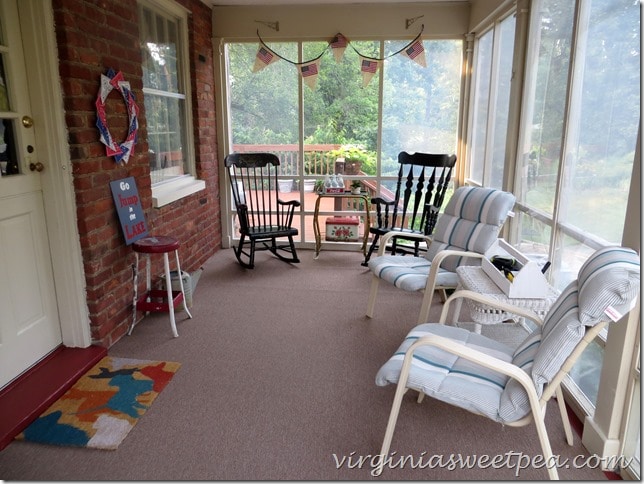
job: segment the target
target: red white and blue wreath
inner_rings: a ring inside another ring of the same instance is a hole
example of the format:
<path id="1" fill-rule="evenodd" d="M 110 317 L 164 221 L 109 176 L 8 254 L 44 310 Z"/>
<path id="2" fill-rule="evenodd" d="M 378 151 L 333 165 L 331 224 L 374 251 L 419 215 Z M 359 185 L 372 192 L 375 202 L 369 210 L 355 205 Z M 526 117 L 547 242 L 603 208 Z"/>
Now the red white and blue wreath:
<path id="1" fill-rule="evenodd" d="M 97 120 L 96 124 L 100 133 L 100 140 L 106 147 L 106 154 L 115 158 L 116 163 L 127 163 L 137 141 L 138 120 L 137 118 L 139 109 L 135 101 L 135 97 L 130 87 L 130 83 L 124 80 L 122 72 L 115 73 L 113 69 L 109 69 L 106 75 L 101 74 L 101 86 L 96 100 Z M 124 141 L 120 143 L 114 141 L 107 125 L 105 110 L 105 101 L 114 88 L 123 96 L 127 109 L 129 121 L 128 134 Z"/>

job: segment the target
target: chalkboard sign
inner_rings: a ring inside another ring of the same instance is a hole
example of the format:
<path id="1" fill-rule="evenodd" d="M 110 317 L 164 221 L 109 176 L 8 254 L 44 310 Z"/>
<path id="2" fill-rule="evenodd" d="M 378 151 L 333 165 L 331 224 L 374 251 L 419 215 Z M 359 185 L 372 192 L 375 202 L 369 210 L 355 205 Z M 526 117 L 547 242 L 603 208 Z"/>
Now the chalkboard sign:
<path id="1" fill-rule="evenodd" d="M 120 222 L 127 246 L 146 236 L 148 232 L 143 211 L 134 177 L 131 177 L 110 182 L 110 186 Z"/>

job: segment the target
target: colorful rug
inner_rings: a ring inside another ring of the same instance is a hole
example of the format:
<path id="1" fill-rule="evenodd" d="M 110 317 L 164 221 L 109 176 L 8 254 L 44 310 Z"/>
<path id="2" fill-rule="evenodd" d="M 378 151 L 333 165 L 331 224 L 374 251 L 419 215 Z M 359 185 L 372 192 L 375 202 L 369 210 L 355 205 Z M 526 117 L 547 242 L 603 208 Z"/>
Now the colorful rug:
<path id="1" fill-rule="evenodd" d="M 138 421 L 169 382 L 180 367 L 180 363 L 161 361 L 152 361 L 109 357 L 105 357 L 83 376 L 62 396 L 16 438 L 27 441 L 66 446 L 74 446 L 115 450 Z"/>

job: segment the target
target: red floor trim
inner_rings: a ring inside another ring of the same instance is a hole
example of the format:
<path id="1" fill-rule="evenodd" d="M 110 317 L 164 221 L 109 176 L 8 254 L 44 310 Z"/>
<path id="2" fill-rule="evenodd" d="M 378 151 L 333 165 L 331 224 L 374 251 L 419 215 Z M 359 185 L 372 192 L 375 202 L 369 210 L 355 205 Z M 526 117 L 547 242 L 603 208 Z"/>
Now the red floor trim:
<path id="1" fill-rule="evenodd" d="M 89 369 L 102 358 L 107 355 L 107 349 L 93 345 L 88 348 L 70 348 L 61 346 L 21 376 L 0 391 L 0 450 L 6 447 L 14 438 L 55 401 Z"/>

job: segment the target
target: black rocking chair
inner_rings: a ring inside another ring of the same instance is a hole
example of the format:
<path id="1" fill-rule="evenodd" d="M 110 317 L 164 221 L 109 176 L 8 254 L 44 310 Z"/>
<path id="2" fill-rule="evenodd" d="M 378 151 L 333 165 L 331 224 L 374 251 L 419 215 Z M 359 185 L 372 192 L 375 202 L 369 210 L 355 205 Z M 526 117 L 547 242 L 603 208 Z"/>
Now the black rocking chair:
<path id="1" fill-rule="evenodd" d="M 299 263 L 293 238 L 298 235 L 298 229 L 291 226 L 295 208 L 301 206 L 299 201 L 283 201 L 278 198 L 277 172 L 280 161 L 276 155 L 269 153 L 231 153 L 225 157 L 225 166 L 227 167 L 232 190 L 233 199 L 238 216 L 240 236 L 238 245 L 234 249 L 237 259 L 242 266 L 250 269 L 254 268 L 255 251 L 268 250 L 284 262 Z M 288 238 L 281 244 L 277 244 L 277 238 Z"/>
<path id="2" fill-rule="evenodd" d="M 373 236 L 373 240 L 362 265 L 367 267 L 370 257 L 376 248 L 380 237 L 391 231 L 400 232 L 401 236 L 392 237 L 391 253 L 412 253 L 419 256 L 419 241 L 415 239 L 412 251 L 407 245 L 398 244 L 398 239 L 403 239 L 406 233 L 430 235 L 433 231 L 456 160 L 456 155 L 400 152 L 398 157 L 399 169 L 394 199 L 390 201 L 380 197 L 371 198 L 371 202 L 376 210 L 376 226 L 370 227 L 369 231 Z"/>

